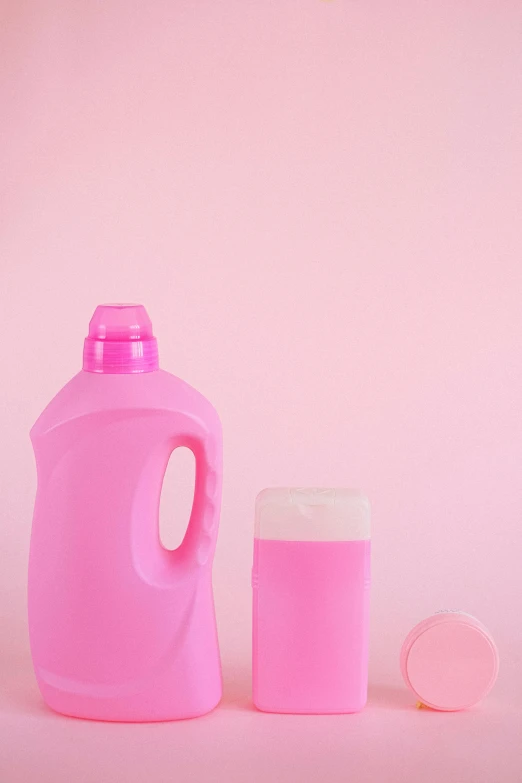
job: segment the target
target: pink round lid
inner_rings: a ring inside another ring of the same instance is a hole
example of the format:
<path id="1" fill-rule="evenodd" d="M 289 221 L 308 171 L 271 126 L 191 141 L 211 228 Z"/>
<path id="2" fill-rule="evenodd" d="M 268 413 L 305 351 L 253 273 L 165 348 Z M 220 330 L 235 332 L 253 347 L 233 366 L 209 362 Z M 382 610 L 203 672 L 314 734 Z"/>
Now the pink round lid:
<path id="1" fill-rule="evenodd" d="M 494 642 L 487 630 L 477 619 L 463 612 L 449 611 L 435 614 L 415 626 L 405 640 L 401 652 L 401 670 L 405 681 L 422 704 L 437 710 L 452 711 L 469 708 L 479 702 L 492 688 L 498 673 L 498 652 Z"/>

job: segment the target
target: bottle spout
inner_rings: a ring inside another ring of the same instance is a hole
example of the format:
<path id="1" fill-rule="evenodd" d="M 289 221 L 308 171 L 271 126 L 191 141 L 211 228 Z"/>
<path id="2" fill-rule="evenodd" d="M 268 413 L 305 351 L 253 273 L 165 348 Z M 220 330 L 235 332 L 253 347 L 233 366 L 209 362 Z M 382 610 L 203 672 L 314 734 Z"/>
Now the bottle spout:
<path id="1" fill-rule="evenodd" d="M 157 341 L 153 334 L 151 321 L 144 306 L 139 304 L 104 304 L 97 307 L 90 321 L 88 335 L 84 341 L 83 366 L 84 371 L 95 373 L 126 374 L 150 372 L 159 369 Z"/>

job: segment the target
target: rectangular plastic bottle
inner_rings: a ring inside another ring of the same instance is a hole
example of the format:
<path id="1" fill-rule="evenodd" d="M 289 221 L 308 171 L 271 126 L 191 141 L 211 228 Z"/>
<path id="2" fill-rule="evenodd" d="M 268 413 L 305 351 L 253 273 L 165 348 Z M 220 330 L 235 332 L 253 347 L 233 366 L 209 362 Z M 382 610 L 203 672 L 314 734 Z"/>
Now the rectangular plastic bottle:
<path id="1" fill-rule="evenodd" d="M 272 488 L 263 490 L 257 497 L 252 584 L 253 588 L 253 700 L 258 709 L 269 712 L 288 713 L 348 713 L 360 711 L 365 705 L 367 697 L 370 565 L 370 510 L 367 498 L 357 491 L 341 489 Z"/>

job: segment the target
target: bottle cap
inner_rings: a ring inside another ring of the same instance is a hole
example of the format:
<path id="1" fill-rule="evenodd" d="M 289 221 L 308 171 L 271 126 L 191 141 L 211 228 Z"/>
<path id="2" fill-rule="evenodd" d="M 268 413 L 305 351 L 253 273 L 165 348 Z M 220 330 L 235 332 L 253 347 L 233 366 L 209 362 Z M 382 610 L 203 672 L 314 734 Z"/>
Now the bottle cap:
<path id="1" fill-rule="evenodd" d="M 262 539 L 297 541 L 335 541 L 366 540 L 370 539 L 370 507 L 368 499 L 358 490 L 335 488 L 298 488 L 277 487 L 264 489 L 257 497 L 256 504 L 255 538 Z"/>
<path id="2" fill-rule="evenodd" d="M 157 342 L 153 335 L 151 321 L 143 305 L 135 304 L 106 304 L 97 306 L 89 325 L 89 332 L 84 344 L 83 370 L 94 373 L 124 374 L 149 372 L 159 369 Z"/>
<path id="3" fill-rule="evenodd" d="M 401 652 L 401 669 L 404 680 L 419 700 L 419 706 L 425 706 L 444 711 L 455 711 L 471 707 L 480 701 L 494 685 L 498 672 L 498 652 L 494 642 L 486 628 L 473 616 L 461 611 L 442 611 L 424 620 L 414 627 L 404 641 Z"/>

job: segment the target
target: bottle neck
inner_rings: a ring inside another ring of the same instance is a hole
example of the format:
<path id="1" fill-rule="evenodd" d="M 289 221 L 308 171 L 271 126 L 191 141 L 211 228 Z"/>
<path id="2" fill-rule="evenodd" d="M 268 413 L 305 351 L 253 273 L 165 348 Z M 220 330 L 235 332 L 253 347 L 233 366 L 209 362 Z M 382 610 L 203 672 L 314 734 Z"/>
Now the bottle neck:
<path id="1" fill-rule="evenodd" d="M 158 370 L 159 366 L 157 340 L 153 338 L 145 340 L 121 341 L 98 340 L 87 337 L 84 342 L 83 361 L 83 370 L 92 373 L 125 374 L 143 373 Z"/>

